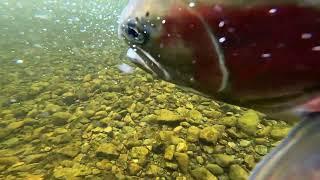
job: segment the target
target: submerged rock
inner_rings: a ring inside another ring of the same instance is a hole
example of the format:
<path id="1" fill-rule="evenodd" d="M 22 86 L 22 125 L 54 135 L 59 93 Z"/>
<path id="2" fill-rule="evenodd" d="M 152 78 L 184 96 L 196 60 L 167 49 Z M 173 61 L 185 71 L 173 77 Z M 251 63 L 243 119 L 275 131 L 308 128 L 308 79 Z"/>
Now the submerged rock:
<path id="1" fill-rule="evenodd" d="M 155 111 L 156 115 L 157 115 L 155 119 L 155 121 L 167 123 L 180 122 L 184 120 L 183 117 L 176 113 L 172 111 L 166 109 L 163 109 Z"/>
<path id="2" fill-rule="evenodd" d="M 225 154 L 218 154 L 214 155 L 214 156 L 216 160 L 217 164 L 223 167 L 227 167 L 232 163 L 234 162 L 235 158 L 234 156 Z"/>
<path id="3" fill-rule="evenodd" d="M 19 158 L 14 156 L 11 156 L 7 157 L 0 157 L 0 165 L 11 165 L 15 164 L 19 162 Z"/>
<path id="4" fill-rule="evenodd" d="M 195 179 L 200 180 L 217 180 L 219 179 L 215 176 L 209 171 L 205 168 L 203 167 L 199 167 L 191 171 L 191 174 Z"/>
<path id="5" fill-rule="evenodd" d="M 292 128 L 285 127 L 283 128 L 279 127 L 275 127 L 274 129 L 273 127 L 270 133 L 271 137 L 274 139 L 279 140 L 287 136 L 289 132 L 291 129 Z"/>
<path id="6" fill-rule="evenodd" d="M 258 112 L 256 112 L 252 110 L 249 110 L 243 114 L 238 120 L 238 124 L 237 124 L 240 129 L 244 132 L 250 135 L 255 135 L 257 130 L 258 125 L 260 121 L 260 119 L 257 113 Z"/>
<path id="7" fill-rule="evenodd" d="M 128 167 L 128 171 L 129 175 L 137 175 L 137 173 L 143 168 L 141 166 L 136 163 L 129 163 Z"/>
<path id="8" fill-rule="evenodd" d="M 71 116 L 72 115 L 68 112 L 56 112 L 58 113 L 54 113 L 52 116 L 52 123 L 57 126 L 61 126 L 67 124 L 68 122 L 68 120 Z"/>
<path id="9" fill-rule="evenodd" d="M 182 172 L 187 173 L 188 171 L 189 162 L 189 158 L 188 154 L 184 153 L 175 153 L 174 155 L 176 160 L 177 160 L 178 165 Z"/>
<path id="10" fill-rule="evenodd" d="M 79 154 L 80 150 L 79 146 L 80 147 L 81 146 L 72 144 L 67 146 L 66 146 L 62 148 L 58 151 L 58 153 L 72 158 Z"/>
<path id="11" fill-rule="evenodd" d="M 206 167 L 209 171 L 215 175 L 220 175 L 224 173 L 223 167 L 222 169 L 219 165 L 215 164 L 208 164 Z"/>
<path id="12" fill-rule="evenodd" d="M 175 150 L 175 146 L 174 145 L 170 145 L 165 149 L 164 158 L 164 159 L 168 160 L 172 160 L 173 158 L 173 157 Z"/>
<path id="13" fill-rule="evenodd" d="M 200 130 L 198 127 L 192 126 L 188 128 L 187 133 L 187 141 L 192 142 L 197 142 L 199 140 Z"/>
<path id="14" fill-rule="evenodd" d="M 117 149 L 117 146 L 111 143 L 104 143 L 106 144 L 102 144 L 97 148 L 96 152 L 96 156 L 100 157 L 115 158 L 119 156 L 119 153 Z"/>
<path id="15" fill-rule="evenodd" d="M 229 174 L 230 180 L 247 180 L 249 175 L 248 172 L 239 165 L 237 164 L 235 164 L 231 166 L 229 170 Z"/>
<path id="16" fill-rule="evenodd" d="M 266 146 L 262 145 L 259 145 L 255 146 L 255 152 L 256 152 L 260 155 L 266 155 L 268 152 L 268 148 Z"/>
<path id="17" fill-rule="evenodd" d="M 200 132 L 200 139 L 201 139 L 207 142 L 212 143 L 213 143 L 213 144 L 217 142 L 218 138 L 220 137 L 220 133 L 216 128 L 212 127 L 207 127 L 203 129 Z"/>
<path id="18" fill-rule="evenodd" d="M 149 151 L 146 147 L 142 147 L 143 146 L 139 147 L 133 147 L 130 152 L 130 154 L 131 158 L 135 158 L 139 160 L 137 161 L 141 164 L 144 164 L 146 160 L 148 155 L 149 155 Z"/>

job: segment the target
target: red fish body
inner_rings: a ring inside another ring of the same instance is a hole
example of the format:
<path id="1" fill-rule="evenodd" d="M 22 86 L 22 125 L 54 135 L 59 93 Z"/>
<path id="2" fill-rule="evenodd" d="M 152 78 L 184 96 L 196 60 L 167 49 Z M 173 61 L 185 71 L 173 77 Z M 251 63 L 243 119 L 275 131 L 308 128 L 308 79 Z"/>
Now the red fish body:
<path id="1" fill-rule="evenodd" d="M 266 3 L 242 5 L 218 4 L 205 2 L 187 5 L 178 1 L 171 1 L 170 7 L 165 8 L 163 16 L 157 16 L 157 22 L 150 18 L 152 11 L 145 10 L 146 17 L 131 17 L 136 19 L 137 23 L 142 23 L 144 28 L 150 24 L 150 28 L 143 31 L 148 40 L 142 44 L 132 42 L 128 43 L 137 47 L 136 52 L 145 57 L 150 57 L 160 65 L 158 68 L 166 73 L 154 73 L 169 81 L 189 87 L 204 93 L 218 100 L 259 110 L 270 114 L 295 107 L 299 107 L 299 110 L 308 111 L 310 101 L 318 98 L 320 87 L 320 11 L 318 7 L 310 5 L 303 5 L 296 3 L 274 3 L 274 5 Z M 313 103 L 311 112 L 320 110 L 320 105 Z M 165 78 L 163 74 L 168 74 Z"/>

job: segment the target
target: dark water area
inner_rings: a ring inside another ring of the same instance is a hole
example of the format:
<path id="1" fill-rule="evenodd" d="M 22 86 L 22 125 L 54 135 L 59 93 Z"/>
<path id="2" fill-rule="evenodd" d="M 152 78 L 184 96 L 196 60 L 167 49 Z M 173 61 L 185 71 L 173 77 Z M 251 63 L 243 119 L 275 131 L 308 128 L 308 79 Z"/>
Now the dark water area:
<path id="1" fill-rule="evenodd" d="M 130 64 L 125 57 L 127 46 L 118 38 L 117 21 L 122 9 L 126 5 L 126 1 L 97 0 L 22 0 L 18 1 L 0 0 L 0 146 L 0 179 L 26 179 L 30 180 L 53 179 L 190 179 L 246 179 L 256 163 L 285 137 L 291 126 L 282 121 L 275 121 L 258 112 L 218 102 L 196 95 L 182 91 L 174 85 L 157 79 Z M 130 67 L 128 72 L 122 72 L 120 66 Z"/>

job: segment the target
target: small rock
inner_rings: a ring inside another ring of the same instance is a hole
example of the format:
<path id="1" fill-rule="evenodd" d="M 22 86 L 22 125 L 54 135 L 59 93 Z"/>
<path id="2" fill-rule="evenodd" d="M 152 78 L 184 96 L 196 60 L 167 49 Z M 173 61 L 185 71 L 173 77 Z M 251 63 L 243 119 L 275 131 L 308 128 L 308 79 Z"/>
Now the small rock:
<path id="1" fill-rule="evenodd" d="M 186 152 L 188 148 L 186 143 L 182 142 L 183 143 L 178 143 L 176 147 L 176 151 L 179 152 Z"/>
<path id="2" fill-rule="evenodd" d="M 14 156 L 11 156 L 7 157 L 0 157 L 0 165 L 11 165 L 15 164 L 19 162 L 19 158 Z"/>
<path id="3" fill-rule="evenodd" d="M 151 164 L 147 170 L 146 174 L 149 175 L 156 176 L 162 174 L 163 170 L 162 168 L 156 165 L 152 164 Z"/>
<path id="4" fill-rule="evenodd" d="M 215 154 L 214 156 L 216 160 L 216 163 L 221 166 L 223 167 L 227 167 L 232 163 L 233 163 L 235 159 L 234 156 L 225 154 Z"/>
<path id="5" fill-rule="evenodd" d="M 139 164 L 141 164 L 145 163 L 146 160 L 149 153 L 149 151 L 146 147 L 142 147 L 142 146 L 140 147 L 133 147 L 131 150 L 130 154 L 132 158 L 135 158 L 139 160 Z"/>
<path id="6" fill-rule="evenodd" d="M 111 164 L 108 160 L 103 160 L 101 161 L 96 163 L 97 168 L 101 169 L 102 170 L 110 171 L 111 170 L 113 165 L 112 166 L 112 162 Z"/>
<path id="7" fill-rule="evenodd" d="M 215 164 L 208 164 L 206 167 L 209 171 L 215 175 L 220 175 L 224 173 L 223 167 L 222 169 L 219 165 Z"/>
<path id="8" fill-rule="evenodd" d="M 2 144 L 6 146 L 7 147 L 13 147 L 19 144 L 20 142 L 21 144 L 21 139 L 17 138 L 18 137 L 14 137 L 12 138 L 11 138 L 1 143 Z"/>
<path id="9" fill-rule="evenodd" d="M 43 153 L 39 154 L 37 154 L 29 155 L 24 158 L 24 162 L 28 163 L 26 164 L 36 163 L 41 161 L 47 157 L 47 154 Z"/>
<path id="10" fill-rule="evenodd" d="M 197 142 L 199 139 L 200 129 L 194 126 L 192 126 L 188 128 L 187 133 L 187 141 L 192 142 Z"/>
<path id="11" fill-rule="evenodd" d="M 255 135 L 255 134 L 257 130 L 258 125 L 260 121 L 259 117 L 257 113 L 258 112 L 256 112 L 252 110 L 249 110 L 242 115 L 238 120 L 238 127 L 244 132 L 250 135 Z"/>
<path id="12" fill-rule="evenodd" d="M 119 153 L 117 149 L 117 146 L 113 145 L 115 144 L 109 143 L 104 143 L 106 144 L 102 144 L 97 148 L 96 153 L 97 156 L 100 157 L 115 158 L 119 156 Z"/>
<path id="13" fill-rule="evenodd" d="M 6 137 L 11 134 L 12 130 L 10 130 L 6 128 L 0 128 L 0 140 Z"/>
<path id="14" fill-rule="evenodd" d="M 229 174 L 230 180 L 247 180 L 249 175 L 247 171 L 240 166 L 241 165 L 234 164 L 233 166 L 232 164 L 229 170 Z"/>
<path id="15" fill-rule="evenodd" d="M 191 171 L 191 174 L 195 179 L 200 180 L 218 180 L 216 176 L 215 176 L 209 171 L 205 168 L 203 167 L 199 167 Z"/>
<path id="16" fill-rule="evenodd" d="M 278 140 L 282 139 L 287 136 L 289 132 L 292 129 L 290 128 L 283 128 L 279 127 L 275 127 L 271 130 L 270 134 L 272 138 Z"/>
<path id="17" fill-rule="evenodd" d="M 175 163 L 170 162 L 166 162 L 165 165 L 165 167 L 171 170 L 177 170 L 178 169 L 178 165 Z"/>
<path id="18" fill-rule="evenodd" d="M 54 113 L 52 116 L 52 121 L 53 119 L 52 123 L 56 126 L 60 126 L 64 125 L 68 123 L 68 120 L 71 116 L 71 114 L 67 112 L 56 112 L 58 113 Z"/>
<path id="19" fill-rule="evenodd" d="M 24 125 L 25 121 L 16 121 L 18 122 L 13 122 L 8 125 L 7 128 L 7 129 L 11 130 L 15 130 L 22 127 Z"/>
<path id="20" fill-rule="evenodd" d="M 77 95 L 72 92 L 67 92 L 63 94 L 62 93 L 63 102 L 68 105 L 70 105 L 74 103 L 75 103 L 75 102 L 77 99 Z"/>
<path id="21" fill-rule="evenodd" d="M 237 122 L 237 118 L 233 116 L 227 116 L 222 118 L 217 122 L 220 124 L 224 125 L 228 127 L 232 127 L 236 126 Z"/>
<path id="22" fill-rule="evenodd" d="M 160 131 L 159 135 L 161 140 L 165 143 L 168 144 L 172 144 L 177 145 L 179 143 L 185 143 L 185 140 L 184 140 L 180 138 L 176 135 L 175 134 L 173 131 Z"/>
<path id="23" fill-rule="evenodd" d="M 201 156 L 197 156 L 196 159 L 198 163 L 202 165 L 203 163 L 204 165 L 204 158 Z"/>
<path id="24" fill-rule="evenodd" d="M 69 168 L 64 167 L 60 166 L 55 167 L 53 172 L 53 176 L 58 179 L 76 179 L 76 177 L 83 176 L 85 176 L 91 174 L 92 172 L 91 168 L 88 167 L 84 165 L 80 164 L 75 164 L 75 165 Z"/>
<path id="25" fill-rule="evenodd" d="M 128 173 L 131 175 L 137 175 L 137 173 L 143 168 L 141 166 L 135 163 L 129 163 L 128 168 Z"/>
<path id="26" fill-rule="evenodd" d="M 189 158 L 187 154 L 185 153 L 176 153 L 174 154 L 175 158 L 176 159 L 180 169 L 182 170 L 182 172 L 186 173 L 188 172 Z"/>
<path id="27" fill-rule="evenodd" d="M 155 111 L 156 115 L 157 115 L 155 120 L 161 122 L 166 122 L 170 123 L 175 122 L 179 122 L 183 121 L 183 118 L 178 114 L 169 110 L 165 109 L 160 109 L 162 110 L 157 110 Z"/>
<path id="28" fill-rule="evenodd" d="M 251 141 L 245 140 L 240 140 L 240 142 L 239 143 L 241 147 L 248 147 L 251 143 Z"/>
<path id="29" fill-rule="evenodd" d="M 79 146 L 77 145 L 75 145 L 71 144 L 73 145 L 68 145 L 62 148 L 58 151 L 58 153 L 72 158 L 79 154 L 80 150 Z"/>
<path id="30" fill-rule="evenodd" d="M 160 103 L 164 103 L 166 100 L 167 96 L 163 94 L 158 95 L 156 96 L 156 100 Z"/>
<path id="31" fill-rule="evenodd" d="M 44 110 L 45 112 L 49 112 L 50 114 L 58 112 L 62 110 L 62 108 L 58 105 L 50 103 L 48 104 L 47 104 L 46 108 Z"/>
<path id="32" fill-rule="evenodd" d="M 169 145 L 165 150 L 164 159 L 168 160 L 172 160 L 173 158 L 173 157 L 175 150 L 175 146 L 173 145 Z"/>
<path id="33" fill-rule="evenodd" d="M 250 168 L 254 168 L 256 163 L 255 164 L 255 159 L 253 155 L 247 155 L 244 157 L 244 161 L 248 166 Z"/>
<path id="34" fill-rule="evenodd" d="M 256 144 L 263 145 L 267 145 L 269 142 L 269 140 L 265 138 L 255 138 L 254 140 Z"/>
<path id="35" fill-rule="evenodd" d="M 213 127 L 207 127 L 203 129 L 200 132 L 200 139 L 205 140 L 207 142 L 212 143 L 216 143 L 218 139 L 220 136 L 220 132 L 216 129 Z"/>
<path id="36" fill-rule="evenodd" d="M 259 145 L 255 146 L 255 152 L 259 154 L 260 155 L 266 155 L 268 152 L 268 148 L 266 146 L 262 145 Z"/>
<path id="37" fill-rule="evenodd" d="M 272 127 L 270 126 L 266 126 L 268 127 L 265 127 L 261 129 L 257 130 L 256 135 L 259 137 L 265 137 L 269 135 L 272 129 Z"/>
<path id="38" fill-rule="evenodd" d="M 201 123 L 201 122 L 203 118 L 202 114 L 198 111 L 194 109 L 193 109 L 191 110 L 190 110 L 188 114 L 189 114 L 188 121 L 188 122 L 192 123 L 196 123 L 197 124 Z"/>

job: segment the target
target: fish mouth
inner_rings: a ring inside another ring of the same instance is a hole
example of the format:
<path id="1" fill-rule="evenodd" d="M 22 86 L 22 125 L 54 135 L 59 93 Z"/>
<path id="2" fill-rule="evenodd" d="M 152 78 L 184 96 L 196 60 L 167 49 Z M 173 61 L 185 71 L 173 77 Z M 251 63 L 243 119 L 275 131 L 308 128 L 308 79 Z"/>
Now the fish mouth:
<path id="1" fill-rule="evenodd" d="M 142 69 L 146 71 L 167 81 L 171 81 L 171 77 L 169 73 L 162 65 L 158 63 L 154 57 L 140 47 L 134 47 L 136 48 L 131 47 L 133 48 L 129 48 L 127 52 L 127 56 L 131 62 L 132 62 Z"/>

